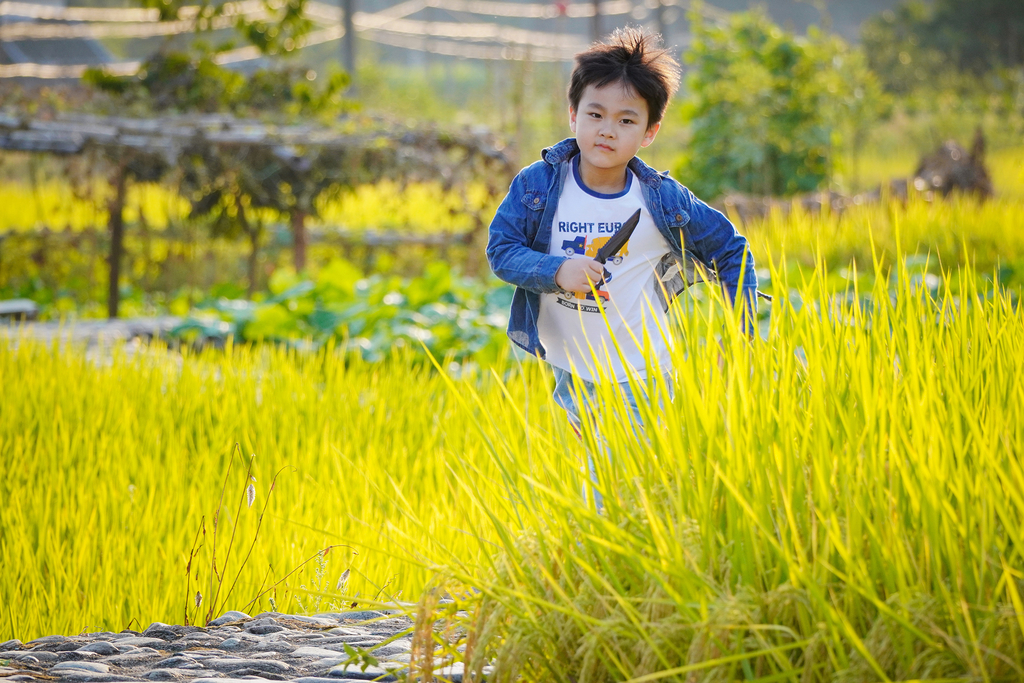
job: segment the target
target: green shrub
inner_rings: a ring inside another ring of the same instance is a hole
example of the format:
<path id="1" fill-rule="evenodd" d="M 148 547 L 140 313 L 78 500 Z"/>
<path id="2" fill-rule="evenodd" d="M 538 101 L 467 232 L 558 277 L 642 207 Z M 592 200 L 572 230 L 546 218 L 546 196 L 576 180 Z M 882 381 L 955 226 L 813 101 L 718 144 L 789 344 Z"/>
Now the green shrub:
<path id="1" fill-rule="evenodd" d="M 844 134 L 858 137 L 883 104 L 876 78 L 867 70 L 863 56 L 839 38 L 811 29 L 806 37 L 797 37 L 778 28 L 760 10 L 736 15 L 728 26 L 707 26 L 696 14 L 691 17 L 694 41 L 684 60 L 691 66 L 687 83 L 688 95 L 682 106 L 683 119 L 691 126 L 692 139 L 677 167 L 677 177 L 702 197 L 716 197 L 728 191 L 778 195 L 787 195 L 814 190 L 830 178 L 835 148 L 843 142 Z"/>

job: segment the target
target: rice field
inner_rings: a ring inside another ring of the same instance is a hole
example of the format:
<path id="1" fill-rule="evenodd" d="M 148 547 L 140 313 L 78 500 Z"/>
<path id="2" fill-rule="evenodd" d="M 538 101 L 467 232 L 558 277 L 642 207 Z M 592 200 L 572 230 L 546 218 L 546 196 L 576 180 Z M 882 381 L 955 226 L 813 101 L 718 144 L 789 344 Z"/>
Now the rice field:
<path id="1" fill-rule="evenodd" d="M 876 267 L 873 289 L 836 296 L 823 261 L 798 288 L 778 289 L 765 339 L 751 341 L 737 333 L 736 314 L 708 295 L 680 314 L 676 331 L 674 401 L 657 392 L 642 409 L 647 427 L 638 439 L 614 396 L 602 393 L 595 406 L 611 458 L 597 458 L 598 482 L 607 506 L 600 514 L 583 500 L 585 454 L 601 449 L 589 428 L 579 443 L 550 399 L 551 377 L 541 364 L 506 357 L 491 369 L 459 374 L 441 362 L 435 369 L 402 360 L 370 365 L 336 349 L 304 355 L 263 346 L 194 355 L 156 348 L 121 348 L 101 357 L 26 341 L 0 347 L 0 544 L 1 638 L 126 628 L 158 621 L 183 623 L 228 609 L 314 612 L 451 595 L 467 610 L 461 634 L 472 640 L 468 664 L 496 660 L 500 680 L 654 681 L 1015 680 L 1024 675 L 1024 536 L 1024 467 L 1024 320 L 1015 296 L 961 265 L 933 290 L 903 267 Z M 773 282 L 787 282 L 786 259 L 763 260 Z M 211 571 L 216 514 L 219 585 Z"/>
<path id="2" fill-rule="evenodd" d="M 101 352 L 17 338 L 0 346 L 0 640 L 202 621 L 228 609 L 311 613 L 419 602 L 451 623 L 434 640 L 473 667 L 494 660 L 501 681 L 1014 681 L 1024 677 L 1024 313 L 1019 305 L 1024 271 L 1024 203 L 1007 195 L 981 206 L 970 200 L 856 208 L 839 216 L 777 215 L 747 227 L 763 288 L 774 295 L 756 341 L 739 335 L 737 314 L 702 287 L 674 312 L 674 380 L 651 390 L 640 436 L 610 390 L 598 395 L 594 409 L 600 420 L 577 439 L 550 397 L 553 380 L 545 365 L 508 354 L 489 367 L 417 363 L 408 349 L 375 364 L 335 346 L 307 354 L 262 344 L 201 353 L 124 345 Z M 605 497 L 603 513 L 587 504 L 583 491 L 596 485 Z M 597 481 L 590 482 L 583 463 L 596 452 Z"/>

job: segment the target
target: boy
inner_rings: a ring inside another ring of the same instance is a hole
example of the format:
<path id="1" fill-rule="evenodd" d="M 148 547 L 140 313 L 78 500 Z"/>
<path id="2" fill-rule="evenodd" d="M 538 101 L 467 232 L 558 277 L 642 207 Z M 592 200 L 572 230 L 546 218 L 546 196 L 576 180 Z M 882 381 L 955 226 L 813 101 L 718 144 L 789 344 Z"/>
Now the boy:
<path id="1" fill-rule="evenodd" d="M 649 365 L 662 375 L 671 371 L 671 352 L 661 331 L 667 329 L 667 311 L 672 299 L 693 281 L 693 261 L 716 273 L 731 298 L 740 289 L 749 311 L 755 310 L 757 280 L 746 241 L 723 215 L 708 206 L 666 174 L 658 174 L 634 155 L 656 139 L 668 101 L 678 86 L 679 66 L 666 50 L 658 48 L 659 37 L 628 27 L 578 55 L 568 90 L 570 127 L 575 136 L 542 151 L 542 159 L 519 172 L 490 225 L 487 257 L 496 276 L 516 286 L 507 335 L 517 345 L 552 364 L 556 380 L 555 401 L 564 408 L 578 434 L 582 415 L 573 400 L 574 388 L 591 395 L 599 375 L 618 381 L 639 425 L 640 416 L 627 378 L 632 376 L 644 383 Z M 597 248 L 638 208 L 642 215 L 626 246 L 603 265 L 593 258 Z M 602 358 L 601 372 L 594 365 L 594 357 Z M 651 344 L 642 348 L 645 333 Z"/>

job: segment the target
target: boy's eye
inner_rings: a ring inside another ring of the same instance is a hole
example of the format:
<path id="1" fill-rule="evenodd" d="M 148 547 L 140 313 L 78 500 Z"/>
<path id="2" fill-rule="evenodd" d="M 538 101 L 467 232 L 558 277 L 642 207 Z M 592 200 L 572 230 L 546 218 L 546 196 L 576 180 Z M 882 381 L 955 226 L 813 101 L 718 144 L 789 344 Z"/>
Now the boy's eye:
<path id="1" fill-rule="evenodd" d="M 627 124 L 632 124 L 633 122 L 633 120 L 629 119 L 624 119 L 623 118 L 622 123 Z"/>

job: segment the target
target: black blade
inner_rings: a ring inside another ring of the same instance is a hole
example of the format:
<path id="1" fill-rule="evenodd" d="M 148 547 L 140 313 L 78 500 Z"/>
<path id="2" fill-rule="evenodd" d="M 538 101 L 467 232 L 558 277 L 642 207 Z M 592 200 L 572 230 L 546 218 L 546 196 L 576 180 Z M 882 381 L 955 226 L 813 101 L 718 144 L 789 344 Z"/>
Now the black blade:
<path id="1" fill-rule="evenodd" d="M 603 264 L 610 258 L 616 254 L 626 243 L 639 222 L 641 214 L 641 209 L 637 209 L 636 211 L 608 240 L 598 251 L 595 260 Z"/>

